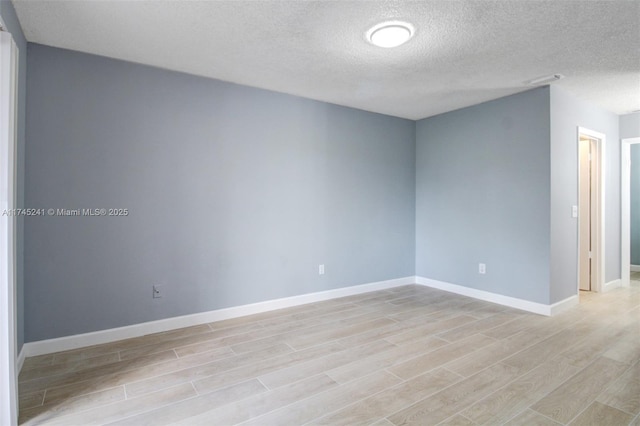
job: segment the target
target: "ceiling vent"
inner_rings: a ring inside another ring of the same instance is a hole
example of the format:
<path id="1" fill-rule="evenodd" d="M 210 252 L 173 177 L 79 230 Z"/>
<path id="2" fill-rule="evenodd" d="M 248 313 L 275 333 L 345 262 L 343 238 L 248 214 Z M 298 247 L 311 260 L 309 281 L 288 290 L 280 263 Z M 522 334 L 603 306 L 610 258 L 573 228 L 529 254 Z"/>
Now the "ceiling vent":
<path id="1" fill-rule="evenodd" d="M 537 86 L 546 85 L 554 82 L 564 78 L 564 75 L 560 74 L 552 74 L 552 75 L 541 77 L 527 82 L 527 84 L 533 86 Z"/>

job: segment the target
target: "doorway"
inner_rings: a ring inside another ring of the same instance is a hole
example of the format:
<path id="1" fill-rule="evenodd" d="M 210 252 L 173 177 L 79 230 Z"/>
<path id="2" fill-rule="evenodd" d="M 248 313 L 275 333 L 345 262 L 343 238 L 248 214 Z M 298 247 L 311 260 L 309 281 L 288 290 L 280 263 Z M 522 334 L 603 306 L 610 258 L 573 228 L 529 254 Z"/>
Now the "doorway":
<path id="1" fill-rule="evenodd" d="M 631 169 L 632 165 L 631 152 L 632 145 L 636 150 L 640 142 L 640 137 L 636 138 L 623 139 L 621 145 L 621 276 L 622 286 L 630 286 L 631 266 L 632 262 L 631 255 Z M 640 164 L 635 164 L 635 166 L 640 166 Z"/>
<path id="2" fill-rule="evenodd" d="M 604 210 L 603 159 L 605 135 L 585 128 L 578 128 L 578 290 L 600 292 L 604 290 L 604 255 L 603 251 L 604 231 Z"/>

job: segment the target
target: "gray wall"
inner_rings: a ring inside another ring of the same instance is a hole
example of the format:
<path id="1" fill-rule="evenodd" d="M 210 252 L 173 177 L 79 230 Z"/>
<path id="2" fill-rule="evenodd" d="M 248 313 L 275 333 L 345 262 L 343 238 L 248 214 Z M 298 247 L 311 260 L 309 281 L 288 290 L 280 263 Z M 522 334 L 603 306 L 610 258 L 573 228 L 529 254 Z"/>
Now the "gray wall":
<path id="1" fill-rule="evenodd" d="M 17 160 L 17 208 L 25 207 L 24 200 L 25 141 L 26 113 L 27 52 L 27 43 L 18 20 L 12 3 L 7 0 L 0 0 L 0 16 L 11 34 L 19 50 L 18 89 L 18 132 L 16 152 Z M 17 266 L 16 276 L 17 316 L 17 348 L 19 352 L 24 342 L 24 253 L 23 237 L 24 233 L 24 219 L 18 216 L 16 234 Z"/>
<path id="2" fill-rule="evenodd" d="M 549 302 L 549 175 L 549 88 L 541 88 L 422 120 L 417 123 L 416 186 L 416 275 L 545 304 Z M 477 274 L 480 261 L 488 266 L 486 275 Z"/>
<path id="3" fill-rule="evenodd" d="M 573 97 L 556 87 L 542 88 L 414 122 L 222 82 L 29 43 L 28 144 L 26 152 L 26 205 L 30 207 L 59 208 L 127 207 L 131 213 L 127 218 L 63 217 L 29 218 L 24 229 L 25 279 L 24 310 L 19 307 L 20 344 L 23 340 L 22 315 L 26 311 L 26 341 L 34 341 L 317 291 L 413 275 L 417 275 L 545 304 L 562 300 L 576 293 L 577 221 L 570 216 L 570 206 L 577 203 L 577 125 L 606 133 L 606 282 L 619 278 L 619 160 L 619 137 L 640 136 L 640 113 L 619 117 Z M 164 298 L 151 299 L 151 284 L 164 285 Z M 20 135 L 19 162 L 24 160 L 24 132 Z M 479 262 L 487 263 L 487 275 L 477 274 Z M 317 265 L 324 262 L 328 274 L 317 276 Z M 19 281 L 19 304 L 24 286 Z"/>
<path id="4" fill-rule="evenodd" d="M 556 86 L 551 86 L 551 134 L 551 254 L 551 304 L 576 294 L 577 288 L 578 237 L 577 228 L 577 220 L 571 216 L 571 206 L 578 204 L 578 153 L 577 130 L 578 125 L 606 135 L 605 170 L 605 282 L 609 282 L 620 278 L 620 151 L 618 116 L 614 114 L 574 97 Z"/>
<path id="5" fill-rule="evenodd" d="M 632 113 L 619 116 L 619 123 L 620 139 L 640 137 L 640 113 Z"/>
<path id="6" fill-rule="evenodd" d="M 640 265 L 640 144 L 633 144 L 631 147 L 631 180 L 630 191 L 631 195 L 630 204 L 630 214 L 631 236 L 630 240 L 631 244 L 631 264 L 636 265 Z"/>
<path id="7" fill-rule="evenodd" d="M 129 208 L 129 217 L 60 217 L 30 218 L 25 225 L 26 341 L 33 341 L 324 290 L 414 275 L 415 197 L 415 122 L 154 68 L 29 43 L 26 205 L 47 208 Z M 164 285 L 164 299 L 151 299 L 151 284 Z M 317 276 L 319 263 L 326 264 L 326 276 Z"/>

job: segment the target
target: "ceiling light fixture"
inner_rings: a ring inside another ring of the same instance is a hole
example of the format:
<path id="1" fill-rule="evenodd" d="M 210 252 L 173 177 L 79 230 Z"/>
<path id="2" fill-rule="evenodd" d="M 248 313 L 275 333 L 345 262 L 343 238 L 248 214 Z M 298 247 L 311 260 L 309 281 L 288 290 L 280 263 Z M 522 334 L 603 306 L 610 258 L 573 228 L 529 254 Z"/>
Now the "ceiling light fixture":
<path id="1" fill-rule="evenodd" d="M 560 74 L 555 74 L 547 76 L 546 76 L 535 79 L 528 82 L 528 84 L 534 86 L 550 84 L 551 83 L 559 80 L 564 78 L 564 75 Z"/>
<path id="2" fill-rule="evenodd" d="M 385 48 L 390 48 L 400 46 L 409 40 L 414 35 L 414 29 L 412 25 L 405 22 L 394 21 L 392 22 L 386 22 L 376 25 L 367 32 L 367 39 L 374 45 Z"/>

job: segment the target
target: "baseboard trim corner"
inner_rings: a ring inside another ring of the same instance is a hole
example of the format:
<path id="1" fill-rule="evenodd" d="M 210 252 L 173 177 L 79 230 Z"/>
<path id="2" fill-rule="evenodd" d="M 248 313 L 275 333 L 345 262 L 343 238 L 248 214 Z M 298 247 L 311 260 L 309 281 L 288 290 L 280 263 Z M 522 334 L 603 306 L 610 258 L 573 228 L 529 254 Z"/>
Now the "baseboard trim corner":
<path id="1" fill-rule="evenodd" d="M 603 288 L 603 292 L 605 292 L 605 293 L 614 289 L 622 286 L 622 281 L 621 279 L 617 279 L 615 280 L 614 280 L 604 284 Z"/>
<path id="2" fill-rule="evenodd" d="M 565 311 L 579 304 L 579 297 L 577 294 L 564 299 L 549 306 L 550 310 L 549 316 L 553 316 Z"/>
<path id="3" fill-rule="evenodd" d="M 503 295 L 486 291 L 449 283 L 418 276 L 416 276 L 416 283 L 422 285 L 481 300 L 506 306 L 525 311 L 547 316 L 552 316 L 578 303 L 578 295 L 572 296 L 562 301 L 552 305 L 548 305 Z"/>
<path id="4" fill-rule="evenodd" d="M 296 306 L 396 287 L 415 283 L 415 276 L 400 278 L 352 286 L 260 302 L 188 315 L 175 317 L 75 335 L 25 343 L 21 351 L 23 358 L 35 356 L 113 342 L 120 340 L 202 324 Z"/>
<path id="5" fill-rule="evenodd" d="M 22 348 L 18 354 L 16 362 L 16 375 L 17 377 L 20 373 L 24 364 L 25 358 L 26 360 L 26 355 L 25 344 L 23 344 Z"/>
<path id="6" fill-rule="evenodd" d="M 630 271 L 633 272 L 640 272 L 640 265 L 630 265 Z"/>

